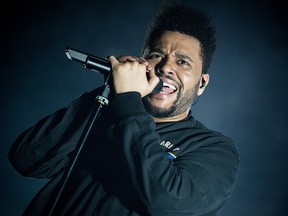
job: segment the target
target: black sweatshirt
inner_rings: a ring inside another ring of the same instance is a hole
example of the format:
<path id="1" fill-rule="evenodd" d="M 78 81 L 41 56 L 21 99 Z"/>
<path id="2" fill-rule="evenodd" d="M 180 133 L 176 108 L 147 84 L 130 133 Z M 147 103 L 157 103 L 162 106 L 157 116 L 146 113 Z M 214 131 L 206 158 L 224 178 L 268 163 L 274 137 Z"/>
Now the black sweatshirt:
<path id="1" fill-rule="evenodd" d="M 168 216 L 181 216 L 216 215 L 232 193 L 237 178 L 239 165 L 239 157 L 237 149 L 231 139 L 218 132 L 210 130 L 191 116 L 181 121 L 175 122 L 155 123 L 150 114 L 145 111 L 140 94 L 135 92 L 128 92 L 114 98 L 107 107 L 103 108 L 96 125 L 83 148 L 54 211 L 56 215 L 134 216 L 139 215 Z M 23 132 L 14 142 L 9 153 L 9 159 L 14 168 L 21 174 L 25 176 L 42 179 L 49 179 L 46 185 L 38 192 L 25 211 L 23 215 L 39 215 L 43 216 L 48 215 L 63 183 L 63 177 L 75 155 L 75 151 L 93 105 L 97 90 L 81 95 L 66 108 L 61 109 L 51 115 L 44 118 L 32 127 Z"/>

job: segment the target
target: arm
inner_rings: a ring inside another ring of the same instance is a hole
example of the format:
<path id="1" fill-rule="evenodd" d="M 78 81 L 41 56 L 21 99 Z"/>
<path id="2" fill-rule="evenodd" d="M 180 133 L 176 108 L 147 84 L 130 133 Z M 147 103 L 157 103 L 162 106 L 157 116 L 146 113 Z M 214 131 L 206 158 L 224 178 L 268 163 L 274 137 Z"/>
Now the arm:
<path id="1" fill-rule="evenodd" d="M 89 93 L 91 94 L 86 93 L 72 102 L 67 108 L 63 108 L 37 122 L 36 124 L 22 133 L 20 135 L 14 142 L 9 151 L 8 157 L 13 167 L 22 175 L 37 178 L 49 178 L 55 175 L 66 166 L 69 160 L 69 155 L 75 148 L 80 137 L 86 121 L 89 115 L 94 99 L 96 92 Z"/>

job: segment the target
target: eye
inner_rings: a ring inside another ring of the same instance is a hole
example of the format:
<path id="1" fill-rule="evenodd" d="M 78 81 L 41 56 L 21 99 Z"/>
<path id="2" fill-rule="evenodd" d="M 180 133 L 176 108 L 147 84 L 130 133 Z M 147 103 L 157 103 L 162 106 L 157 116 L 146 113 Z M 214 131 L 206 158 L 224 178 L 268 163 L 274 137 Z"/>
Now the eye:
<path id="1" fill-rule="evenodd" d="M 162 55 L 158 53 L 150 53 L 152 54 L 148 54 L 146 57 L 147 60 L 153 60 L 154 59 L 160 61 L 163 59 L 163 55 Z"/>
<path id="2" fill-rule="evenodd" d="M 190 64 L 185 60 L 181 59 L 176 62 L 180 65 L 185 65 L 189 66 Z"/>

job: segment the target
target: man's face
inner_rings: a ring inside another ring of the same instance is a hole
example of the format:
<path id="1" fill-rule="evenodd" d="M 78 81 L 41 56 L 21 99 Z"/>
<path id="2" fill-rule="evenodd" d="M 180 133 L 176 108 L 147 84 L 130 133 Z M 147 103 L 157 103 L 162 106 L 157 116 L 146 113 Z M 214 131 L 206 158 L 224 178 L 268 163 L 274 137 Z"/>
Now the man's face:
<path id="1" fill-rule="evenodd" d="M 151 94 L 143 98 L 143 101 L 146 109 L 158 120 L 180 120 L 186 117 L 197 94 L 200 95 L 204 91 L 199 91 L 199 85 L 201 81 L 202 63 L 200 56 L 200 52 L 201 50 L 199 41 L 191 36 L 186 35 L 178 32 L 167 31 L 158 39 L 150 50 L 146 50 L 144 56 L 152 67 L 157 76 L 161 78 L 164 84 L 161 92 L 157 94 Z"/>

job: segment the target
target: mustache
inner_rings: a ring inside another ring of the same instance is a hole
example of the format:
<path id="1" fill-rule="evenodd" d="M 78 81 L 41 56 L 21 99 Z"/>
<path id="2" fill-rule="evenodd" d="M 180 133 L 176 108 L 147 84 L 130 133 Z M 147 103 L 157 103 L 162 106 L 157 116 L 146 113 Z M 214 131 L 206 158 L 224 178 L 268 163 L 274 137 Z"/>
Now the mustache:
<path id="1" fill-rule="evenodd" d="M 165 79 L 173 81 L 175 83 L 176 83 L 178 90 L 183 89 L 183 87 L 182 83 L 174 79 L 175 78 L 167 74 L 157 74 L 156 73 L 157 77 L 161 78 L 165 78 Z"/>
<path id="2" fill-rule="evenodd" d="M 164 78 L 172 81 L 176 83 L 178 83 L 172 76 L 165 74 L 167 75 L 161 74 L 157 74 L 156 73 L 157 77 L 162 78 Z"/>

